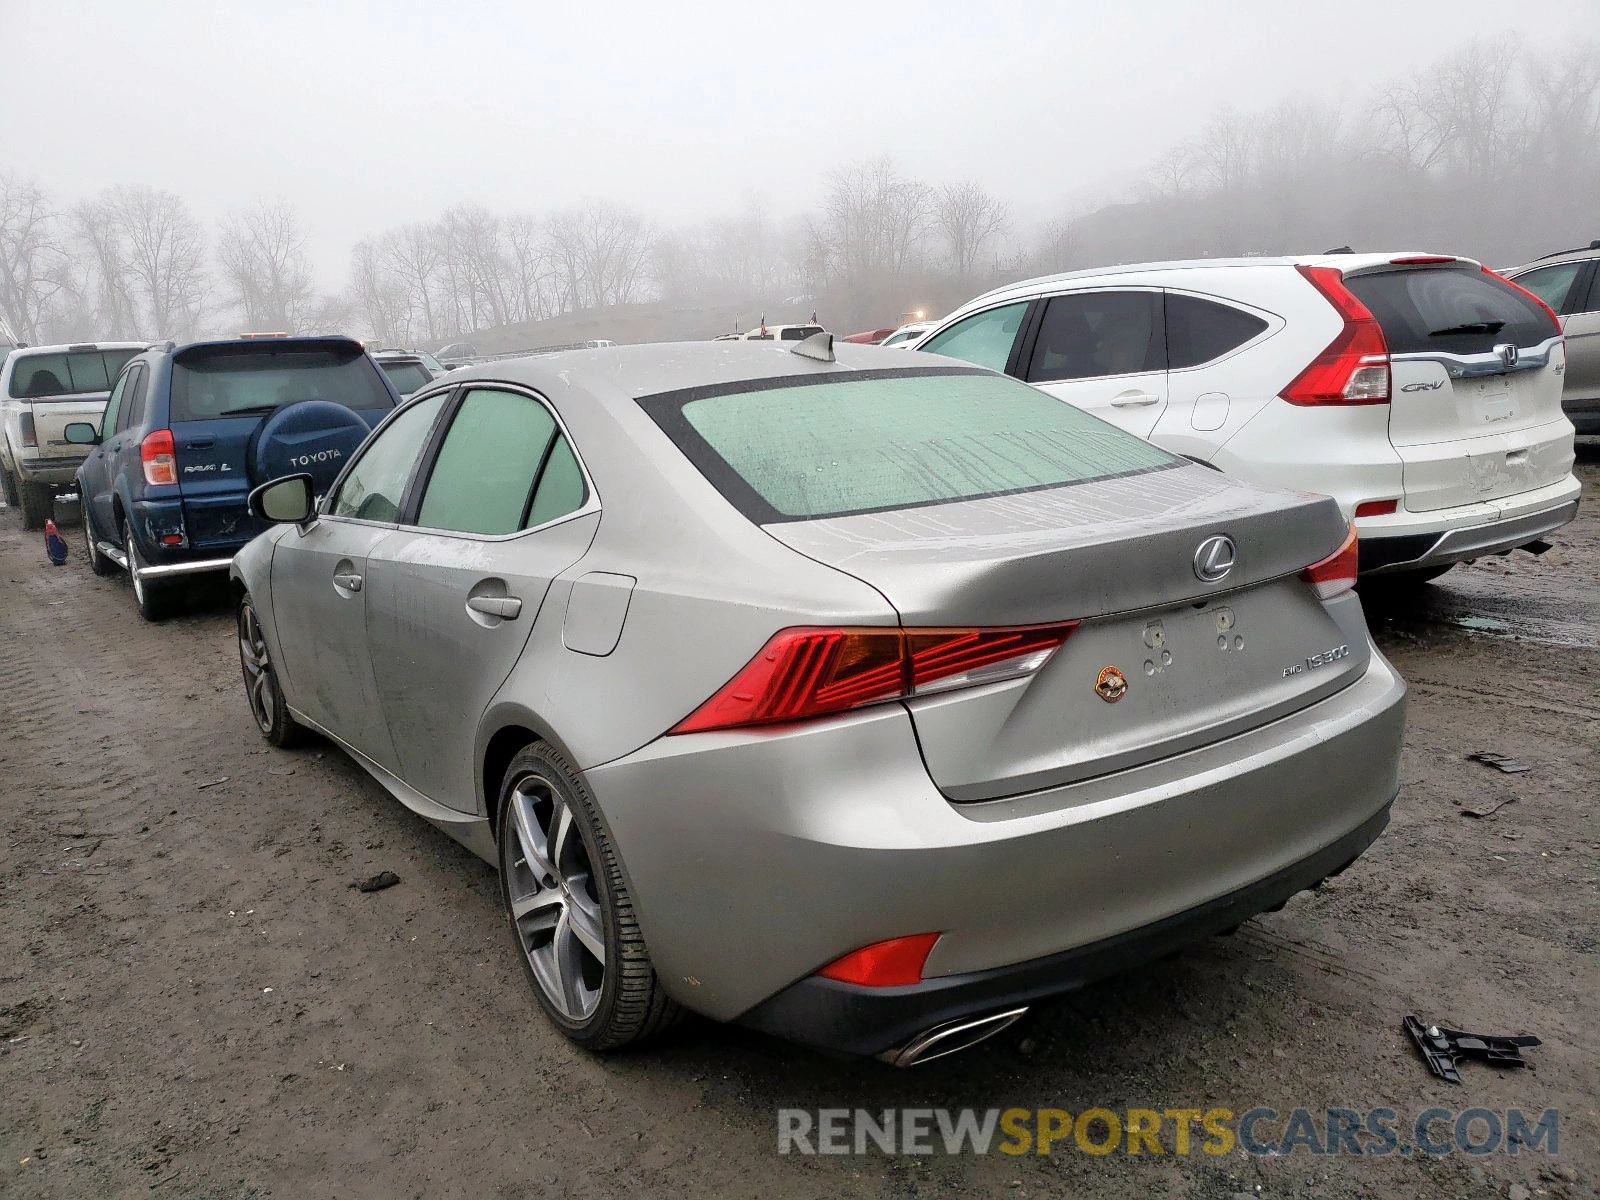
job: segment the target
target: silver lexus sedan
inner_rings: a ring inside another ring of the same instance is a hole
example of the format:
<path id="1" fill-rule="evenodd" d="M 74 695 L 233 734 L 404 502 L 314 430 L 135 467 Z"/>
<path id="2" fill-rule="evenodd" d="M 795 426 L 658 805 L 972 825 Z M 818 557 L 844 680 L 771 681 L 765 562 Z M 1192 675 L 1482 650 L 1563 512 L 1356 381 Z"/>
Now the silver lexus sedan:
<path id="1" fill-rule="evenodd" d="M 593 350 L 481 365 L 440 378 L 382 423 L 322 498 L 298 475 L 257 488 L 251 511 L 275 525 L 240 552 L 233 567 L 245 691 L 262 734 L 283 747 L 309 728 L 337 742 L 405 805 L 499 867 L 510 932 L 541 1008 L 566 1036 L 599 1051 L 658 1032 L 687 1010 L 823 1047 L 907 1065 L 978 1042 L 1039 1000 L 1233 927 L 1348 866 L 1381 832 L 1397 789 L 1405 685 L 1370 642 L 1355 592 L 1356 540 L 1331 499 L 1245 483 L 1174 456 L 1008 377 L 951 360 L 841 344 L 822 334 L 801 343 L 696 343 Z"/>

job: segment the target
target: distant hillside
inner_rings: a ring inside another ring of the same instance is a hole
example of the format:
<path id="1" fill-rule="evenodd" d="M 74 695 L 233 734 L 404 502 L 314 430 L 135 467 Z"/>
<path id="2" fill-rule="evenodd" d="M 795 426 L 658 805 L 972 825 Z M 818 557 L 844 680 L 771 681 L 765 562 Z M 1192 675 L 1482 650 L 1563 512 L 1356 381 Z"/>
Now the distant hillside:
<path id="1" fill-rule="evenodd" d="M 759 302 L 736 304 L 675 305 L 664 303 L 636 303 L 568 313 L 545 320 L 521 322 L 467 333 L 448 342 L 470 342 L 480 354 L 496 354 L 595 339 L 606 339 L 622 344 L 708 339 L 734 330 L 747 331 L 764 317 L 771 324 L 809 320 L 811 308 L 793 304 L 769 303 L 764 310 Z M 434 350 L 447 343 L 432 343 L 427 347 Z"/>

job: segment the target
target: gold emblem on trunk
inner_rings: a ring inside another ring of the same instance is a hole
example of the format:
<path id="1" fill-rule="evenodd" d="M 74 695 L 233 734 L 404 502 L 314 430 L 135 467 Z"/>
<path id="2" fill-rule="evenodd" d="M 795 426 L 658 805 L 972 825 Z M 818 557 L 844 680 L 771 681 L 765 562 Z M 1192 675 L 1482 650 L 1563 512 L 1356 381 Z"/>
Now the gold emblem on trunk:
<path id="1" fill-rule="evenodd" d="M 1120 669 L 1113 665 L 1109 665 L 1100 670 L 1095 687 L 1096 693 L 1108 703 L 1115 703 L 1125 695 L 1129 683 Z"/>

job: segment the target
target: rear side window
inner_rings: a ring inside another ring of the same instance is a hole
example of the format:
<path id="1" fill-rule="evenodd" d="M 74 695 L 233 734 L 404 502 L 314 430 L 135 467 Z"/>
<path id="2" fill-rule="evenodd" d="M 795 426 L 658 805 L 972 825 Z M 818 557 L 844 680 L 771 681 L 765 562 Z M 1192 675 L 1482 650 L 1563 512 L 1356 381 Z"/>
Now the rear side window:
<path id="1" fill-rule="evenodd" d="M 126 429 L 137 428 L 143 423 L 147 390 L 148 373 L 142 364 L 132 370 L 116 428 L 119 432 Z"/>
<path id="2" fill-rule="evenodd" d="M 137 352 L 131 349 L 119 351 L 79 351 L 23 356 L 16 363 L 9 389 L 12 398 L 43 399 L 58 396 L 109 391 L 121 368 Z"/>
<path id="3" fill-rule="evenodd" d="M 1168 366 L 1174 370 L 1195 366 L 1218 359 L 1256 337 L 1268 328 L 1268 321 L 1234 307 L 1195 297 L 1169 292 L 1164 296 Z"/>
<path id="4" fill-rule="evenodd" d="M 1535 269 L 1518 276 L 1514 282 L 1532 292 L 1557 312 L 1573 311 L 1566 306 L 1574 283 L 1586 265 L 1582 260 Z"/>
<path id="5" fill-rule="evenodd" d="M 1028 307 L 1027 300 L 988 310 L 963 319 L 920 345 L 918 350 L 946 355 L 1002 372 L 1008 363 Z"/>
<path id="6" fill-rule="evenodd" d="M 1508 342 L 1524 348 L 1541 343 L 1560 332 L 1534 301 L 1490 275 L 1472 268 L 1419 268 L 1346 277 L 1344 284 L 1374 314 L 1393 354 L 1439 351 L 1456 354 L 1490 353 L 1495 345 Z"/>
<path id="7" fill-rule="evenodd" d="M 355 410 L 388 409 L 394 404 L 374 364 L 358 347 L 300 348 L 271 349 L 264 346 L 241 351 L 228 347 L 187 353 L 174 364 L 170 420 L 176 422 L 207 420 L 233 416 L 264 416 L 279 407 L 305 400 L 320 400 L 338 403 Z"/>
<path id="8" fill-rule="evenodd" d="M 1016 380 L 983 372 L 912 369 L 755 383 L 752 390 L 713 389 L 713 395 L 691 390 L 640 399 L 644 408 L 719 491 L 753 522 L 766 523 L 908 508 L 1067 485 L 1164 468 L 1179 462 L 1166 452 Z"/>
<path id="9" fill-rule="evenodd" d="M 1160 293 L 1138 291 L 1083 292 L 1051 298 L 1047 303 L 1026 377 L 1031 382 L 1061 381 L 1160 371 L 1165 368 L 1165 354 L 1160 329 Z"/>

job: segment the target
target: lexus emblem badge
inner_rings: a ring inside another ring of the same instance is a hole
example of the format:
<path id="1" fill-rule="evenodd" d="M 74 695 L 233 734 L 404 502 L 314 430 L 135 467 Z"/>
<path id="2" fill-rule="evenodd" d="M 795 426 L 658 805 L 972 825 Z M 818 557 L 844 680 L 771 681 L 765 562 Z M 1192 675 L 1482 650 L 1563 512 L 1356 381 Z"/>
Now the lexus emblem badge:
<path id="1" fill-rule="evenodd" d="M 1203 582 L 1214 583 L 1226 578 L 1236 562 L 1236 550 L 1234 542 L 1227 535 L 1214 535 L 1201 542 L 1196 551 L 1193 560 L 1194 575 Z"/>

